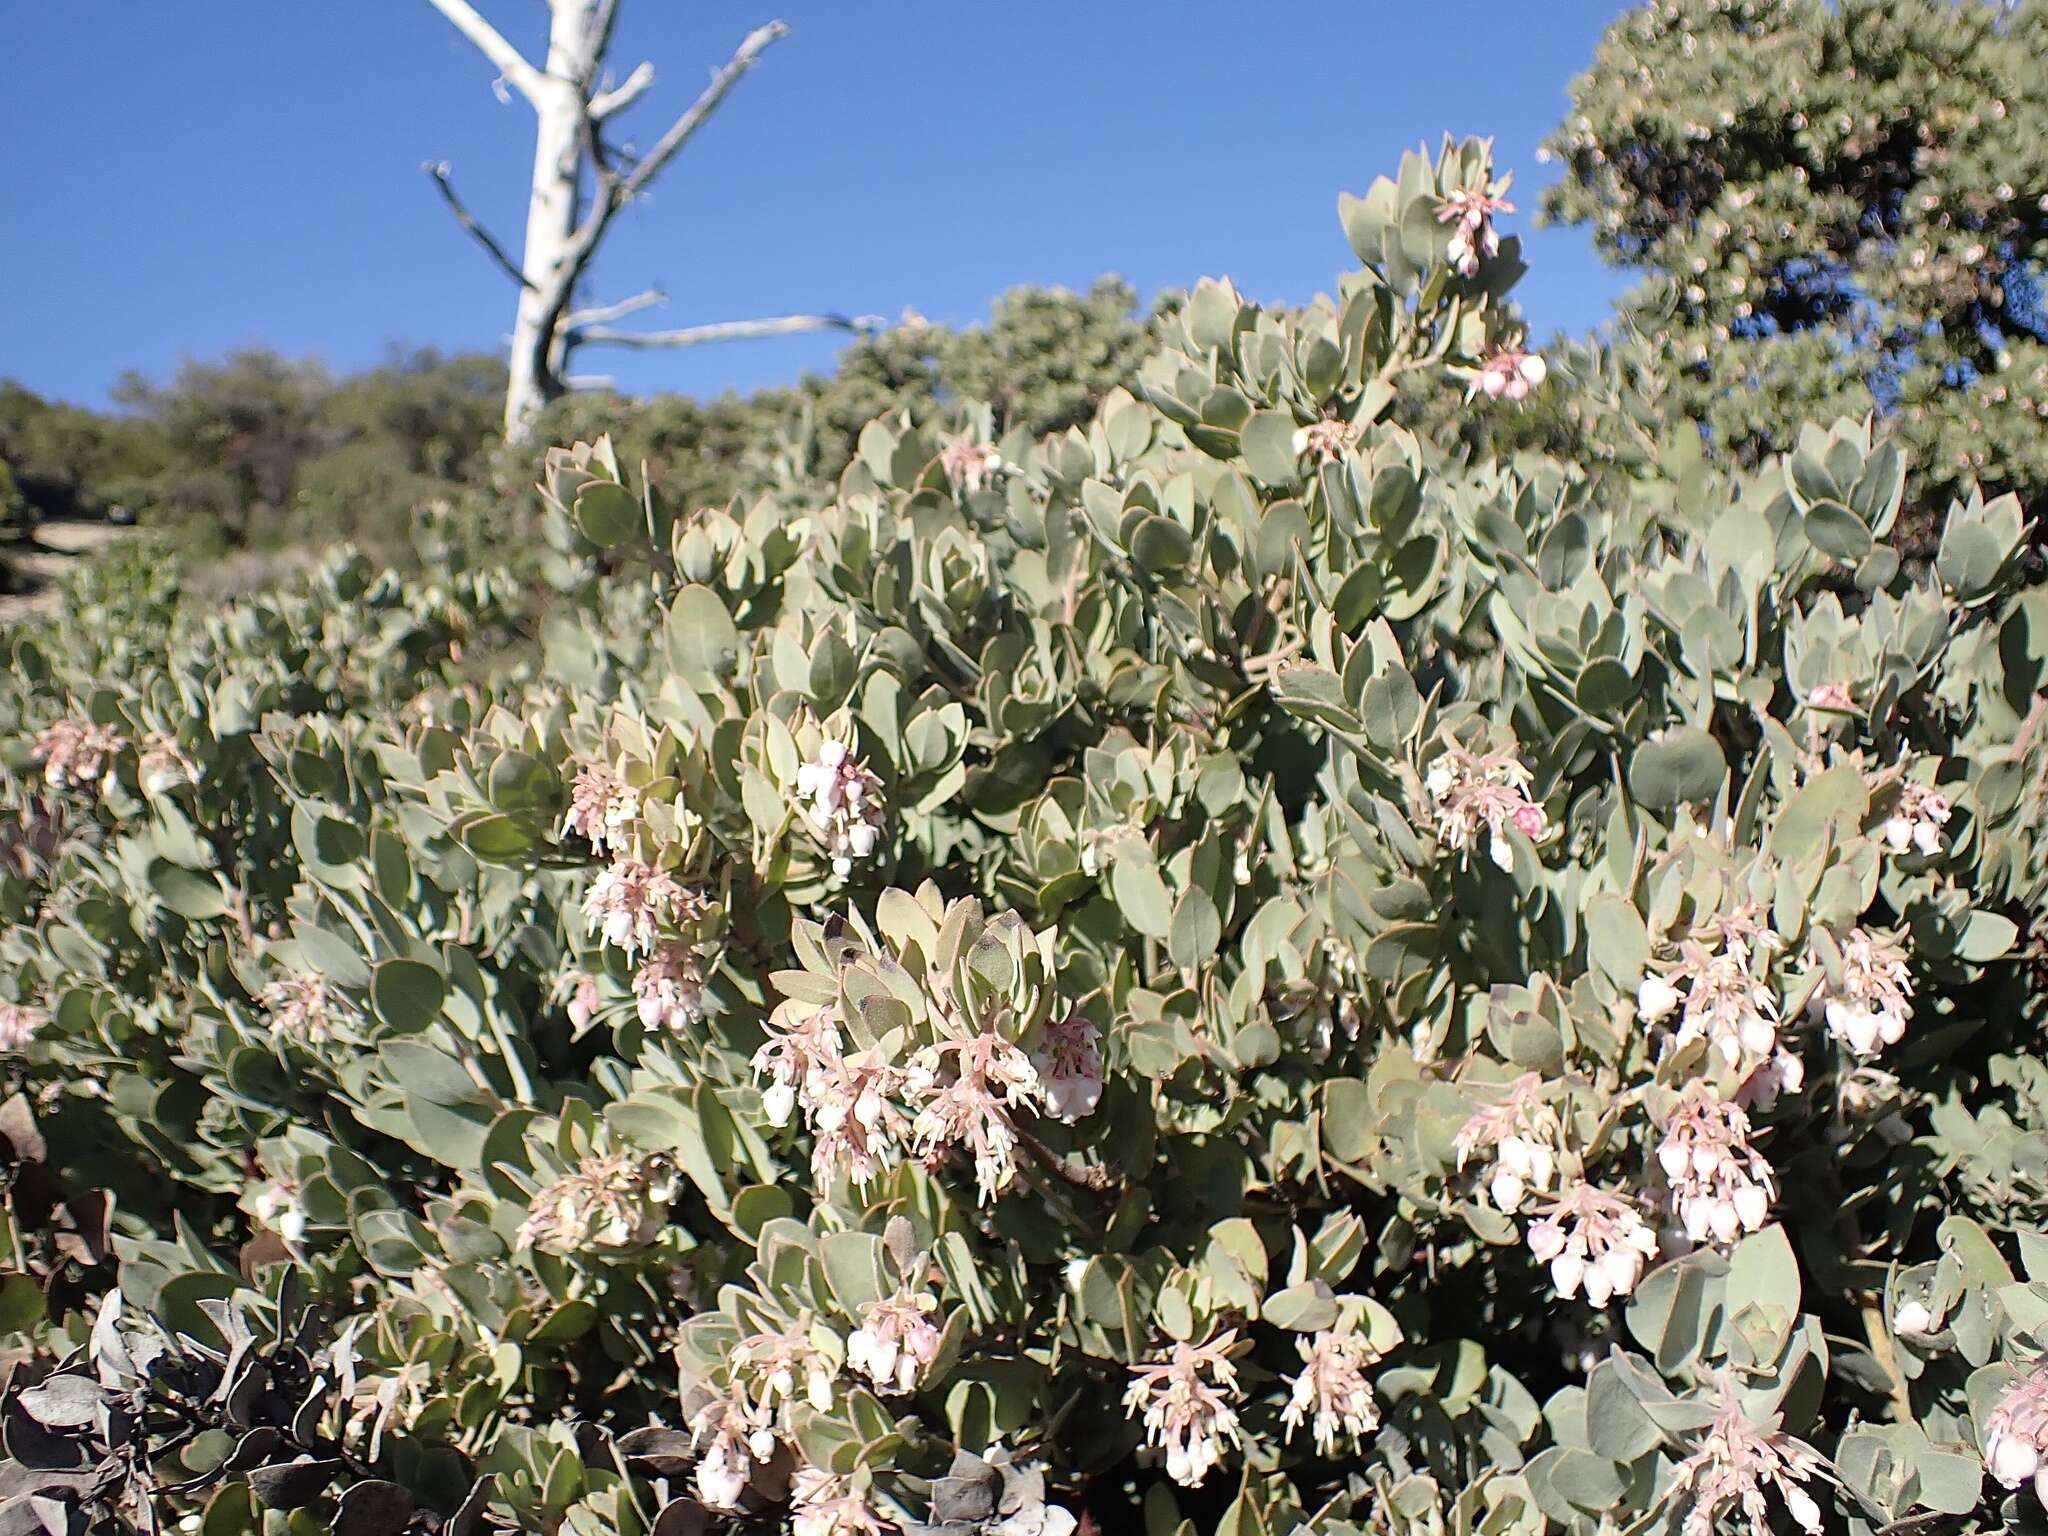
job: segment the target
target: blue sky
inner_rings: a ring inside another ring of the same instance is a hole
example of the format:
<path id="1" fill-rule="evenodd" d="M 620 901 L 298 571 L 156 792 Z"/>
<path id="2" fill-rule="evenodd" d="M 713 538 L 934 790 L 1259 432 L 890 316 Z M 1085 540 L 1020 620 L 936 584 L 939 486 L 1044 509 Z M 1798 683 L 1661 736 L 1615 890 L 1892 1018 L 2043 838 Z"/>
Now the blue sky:
<path id="1" fill-rule="evenodd" d="M 1142 0 L 887 0 L 624 0 L 616 65 L 653 60 L 661 80 L 625 120 L 627 135 L 650 144 L 751 26 L 778 13 L 794 28 L 609 240 L 598 261 L 593 301 L 664 286 L 671 305 L 644 318 L 657 327 L 816 308 L 972 322 L 1015 283 L 1083 285 L 1111 270 L 1146 292 L 1226 273 L 1253 297 L 1285 301 L 1327 290 L 1349 258 L 1334 213 L 1336 195 L 1393 168 L 1402 149 L 1445 132 L 1494 134 L 1500 163 L 1515 170 L 1532 271 L 1518 293 L 1538 334 L 1597 323 L 1625 281 L 1601 267 L 1577 230 L 1532 231 L 1533 194 L 1549 177 L 1533 154 L 1617 6 L 1607 0 L 1353 0 L 1353 4 Z M 442 209 L 420 163 L 446 158 L 468 203 L 516 247 L 531 149 L 531 113 L 493 97 L 490 68 L 424 0 L 68 0 L 10 16 L 8 89 L 0 94 L 0 371 L 54 397 L 98 405 L 125 368 L 163 376 L 180 360 L 259 342 L 347 370 L 379 361 L 394 343 L 489 349 L 509 328 L 513 291 Z M 636 389 L 705 392 L 775 383 L 831 363 L 835 342 L 809 336 L 669 353 L 586 349 L 577 364 Z M 537 0 L 476 0 L 509 37 L 538 58 L 545 14 Z"/>

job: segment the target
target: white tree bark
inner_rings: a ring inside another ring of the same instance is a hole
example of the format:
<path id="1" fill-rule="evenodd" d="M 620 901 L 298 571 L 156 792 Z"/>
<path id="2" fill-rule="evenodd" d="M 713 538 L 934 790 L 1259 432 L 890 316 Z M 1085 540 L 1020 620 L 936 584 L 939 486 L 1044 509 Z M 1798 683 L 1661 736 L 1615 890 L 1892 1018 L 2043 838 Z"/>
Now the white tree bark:
<path id="1" fill-rule="evenodd" d="M 653 67 L 643 62 L 615 87 L 601 79 L 619 0 L 547 0 L 551 24 L 544 67 L 537 68 L 466 0 L 429 0 L 499 71 L 501 79 L 528 100 L 538 121 L 523 250 L 517 263 L 458 198 L 445 162 L 426 166 L 458 221 L 519 286 L 505 412 L 505 433 L 512 442 L 526 439 L 542 406 L 572 386 L 567 366 L 574 349 L 585 343 L 677 348 L 730 338 L 830 329 L 864 330 L 881 324 L 873 317 L 799 315 L 756 321 L 724 322 L 650 334 L 620 331 L 602 323 L 664 300 L 657 292 L 579 312 L 571 307 L 612 219 L 677 155 L 764 49 L 788 33 L 779 20 L 756 29 L 645 156 L 629 164 L 602 137 L 603 124 L 646 94 L 655 79 Z"/>

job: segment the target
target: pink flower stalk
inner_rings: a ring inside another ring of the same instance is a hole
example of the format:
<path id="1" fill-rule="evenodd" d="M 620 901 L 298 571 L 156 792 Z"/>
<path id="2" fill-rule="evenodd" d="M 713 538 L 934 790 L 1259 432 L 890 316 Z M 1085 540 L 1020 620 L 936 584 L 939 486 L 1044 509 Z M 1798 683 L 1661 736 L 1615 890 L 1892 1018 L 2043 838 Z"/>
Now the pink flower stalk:
<path id="1" fill-rule="evenodd" d="M 1296 458 L 1312 455 L 1319 463 L 1340 462 L 1347 451 L 1360 440 L 1363 431 L 1358 424 L 1332 419 L 1324 419 L 1298 429 L 1292 434 L 1291 445 Z"/>
<path id="2" fill-rule="evenodd" d="M 668 941 L 659 945 L 641 965 L 633 979 L 638 1017 L 645 1029 L 682 1034 L 703 1017 L 703 979 L 694 947 L 684 942 Z"/>
<path id="3" fill-rule="evenodd" d="M 752 1476 L 775 1455 L 777 1438 L 768 1419 L 745 1395 L 736 1381 L 725 1397 L 706 1404 L 690 1420 L 693 1445 L 704 1448 L 694 1474 L 695 1491 L 705 1504 L 715 1509 L 736 1509 Z"/>
<path id="4" fill-rule="evenodd" d="M 1860 1058 L 1872 1056 L 1902 1040 L 1912 1010 L 1913 983 L 1905 949 L 1894 941 L 1855 927 L 1841 944 L 1839 989 L 1824 980 L 1814 998 L 1812 1008 L 1823 1017 L 1830 1032 Z"/>
<path id="5" fill-rule="evenodd" d="M 620 858 L 599 874 L 583 899 L 582 912 L 589 932 L 631 956 L 654 950 L 662 923 L 679 923 L 694 907 L 688 894 L 670 874 L 635 858 Z"/>
<path id="6" fill-rule="evenodd" d="M 1099 1029 L 1082 1014 L 1072 1013 L 1045 1024 L 1040 1048 L 1030 1058 L 1043 1084 L 1047 1112 L 1069 1124 L 1094 1113 L 1104 1088 Z"/>
<path id="7" fill-rule="evenodd" d="M 1547 363 L 1539 354 L 1531 353 L 1519 345 L 1502 343 L 1482 357 L 1479 368 L 1473 373 L 1467 396 L 1468 401 L 1483 392 L 1489 399 L 1505 399 L 1512 403 L 1523 403 L 1535 388 L 1541 385 L 1547 376 Z"/>
<path id="8" fill-rule="evenodd" d="M 770 1080 L 763 1094 L 764 1109 L 772 1126 L 787 1126 L 800 1100 L 808 1112 L 816 1106 L 825 1083 L 838 1071 L 844 1044 L 832 1009 L 827 1006 L 798 1014 L 788 1026 L 767 1025 L 768 1038 L 751 1059 L 754 1072 Z"/>
<path id="9" fill-rule="evenodd" d="M 1854 712 L 1856 708 L 1850 685 L 1838 682 L 1824 682 L 1813 687 L 1807 695 L 1805 703 L 1809 709 L 1843 712 Z"/>
<path id="10" fill-rule="evenodd" d="M 827 1186 L 842 1172 L 857 1186 L 864 1186 L 898 1161 L 908 1120 L 896 1101 L 905 1077 L 874 1048 L 830 1062 L 808 1082 L 806 1107 L 814 1137 L 813 1173 L 821 1186 Z"/>
<path id="11" fill-rule="evenodd" d="M 813 1343 L 808 1332 L 799 1322 L 778 1333 L 762 1332 L 751 1335 L 735 1346 L 730 1359 L 735 1378 L 745 1377 L 751 1384 L 750 1399 L 762 1413 L 773 1413 L 781 1404 L 795 1399 L 800 1377 L 805 1400 L 816 1412 L 830 1412 L 834 1398 L 834 1372 L 830 1360 Z"/>
<path id="12" fill-rule="evenodd" d="M 848 1337 L 846 1355 L 848 1368 L 866 1375 L 880 1391 L 908 1394 L 915 1391 L 939 1352 L 940 1332 L 931 1319 L 938 1309 L 937 1299 L 928 1292 L 911 1292 L 907 1286 L 895 1295 L 864 1304 L 859 1327 Z"/>
<path id="13" fill-rule="evenodd" d="M 1042 1102 L 1044 1090 L 1032 1062 L 1020 1048 L 990 1029 L 974 1036 L 943 1039 L 915 1053 L 906 1082 L 907 1096 L 920 1104 L 912 1131 L 917 1151 L 929 1164 L 949 1145 L 965 1145 L 974 1157 L 979 1200 L 986 1204 L 1008 1185 L 1014 1174 L 1017 1137 L 1010 1111 Z M 950 1081 L 940 1081 L 949 1059 L 954 1073 Z"/>
<path id="14" fill-rule="evenodd" d="M 77 719 L 62 719 L 41 730 L 36 736 L 32 756 L 44 765 L 45 780 L 52 789 L 61 791 L 72 787 L 104 793 L 115 786 L 113 759 L 128 745 L 127 739 L 108 727 Z"/>
<path id="15" fill-rule="evenodd" d="M 626 1151 L 586 1155 L 575 1169 L 537 1191 L 517 1234 L 518 1245 L 565 1254 L 636 1248 L 655 1240 L 666 1223 L 668 1207 L 676 1194 L 676 1175 L 665 1160 Z"/>
<path id="16" fill-rule="evenodd" d="M 942 468 L 957 491 L 967 494 L 976 494 L 1007 466 L 993 445 L 981 443 L 964 434 L 948 442 L 941 455 Z"/>
<path id="17" fill-rule="evenodd" d="M 799 1467 L 792 1477 L 791 1536 L 879 1536 L 894 1528 L 873 1510 L 865 1494 L 855 1488 L 851 1480 L 811 1466 Z"/>
<path id="18" fill-rule="evenodd" d="M 2007 1388 L 1986 1419 L 1982 1450 L 1990 1474 L 2002 1487 L 2013 1489 L 2033 1478 L 2037 1497 L 2048 1504 L 2048 1468 L 2043 1467 L 2044 1453 L 2048 1453 L 2048 1366 L 2039 1366 Z"/>
<path id="19" fill-rule="evenodd" d="M 1556 1172 L 1556 1154 L 1562 1139 L 1562 1127 L 1555 1110 L 1541 1099 L 1545 1079 L 1533 1071 L 1512 1082 L 1500 1102 L 1472 1113 L 1453 1140 L 1461 1172 L 1474 1151 L 1491 1149 L 1494 1159 L 1487 1186 L 1492 1203 L 1505 1214 L 1518 1210 L 1529 1192 L 1547 1193 L 1553 1188 Z"/>
<path id="20" fill-rule="evenodd" d="M 331 995 L 324 978 L 309 972 L 267 984 L 260 993 L 257 1001 L 266 1010 L 267 1021 L 274 1033 L 316 1042 L 327 1037 L 340 1006 L 339 999 Z"/>
<path id="21" fill-rule="evenodd" d="M 1364 1369 L 1379 1357 L 1365 1338 L 1348 1329 L 1340 1331 L 1324 1330 L 1296 1344 L 1305 1365 L 1293 1381 L 1290 1399 L 1281 1416 L 1289 1437 L 1305 1421 L 1312 1421 L 1312 1434 L 1319 1453 L 1328 1458 L 1336 1453 L 1340 1432 L 1356 1447 L 1381 1422 Z"/>
<path id="22" fill-rule="evenodd" d="M 1769 1163 L 1751 1148 L 1749 1116 L 1740 1105 L 1724 1100 L 1710 1083 L 1697 1079 L 1688 1085 L 1666 1126 L 1655 1155 L 1671 1186 L 1673 1204 L 1688 1237 L 1694 1242 L 1729 1243 L 1764 1226 L 1775 1191 L 1774 1178 Z"/>
<path id="23" fill-rule="evenodd" d="M 1133 1368 L 1133 1378 L 1123 1398 L 1127 1417 L 1141 1410 L 1148 1444 L 1164 1449 L 1168 1476 L 1183 1486 L 1198 1486 L 1220 1462 L 1226 1444 L 1243 1444 L 1242 1433 L 1230 1397 L 1237 1387 L 1237 1374 L 1227 1353 L 1235 1341 L 1235 1330 L 1227 1330 L 1200 1346 L 1177 1342 L 1166 1362 Z"/>
<path id="24" fill-rule="evenodd" d="M 564 1000 L 574 1036 L 580 1038 L 592 1025 L 601 1006 L 602 996 L 597 977 L 581 970 L 565 973 L 558 984 L 558 995 Z"/>
<path id="25" fill-rule="evenodd" d="M 1613 1297 L 1630 1295 L 1657 1248 L 1655 1236 L 1629 1201 L 1581 1181 L 1560 1198 L 1538 1209 L 1539 1219 L 1528 1228 L 1525 1240 L 1537 1261 L 1548 1265 L 1553 1286 L 1561 1297 L 1569 1300 L 1583 1288 L 1589 1303 L 1604 1308 Z"/>
<path id="26" fill-rule="evenodd" d="M 1638 989 L 1638 1014 L 1645 1022 L 1655 1024 L 1681 1008 L 1674 1046 L 1704 1038 L 1728 1067 L 1747 1073 L 1776 1055 L 1781 1021 L 1779 999 L 1761 973 L 1784 941 L 1758 919 L 1753 908 L 1746 907 L 1706 924 L 1680 944 L 1678 963 L 1646 977 Z"/>
<path id="27" fill-rule="evenodd" d="M 807 817 L 827 846 L 835 873 L 844 876 L 850 873 L 854 860 L 868 858 L 877 846 L 885 814 L 879 778 L 864 763 L 852 760 L 847 745 L 829 739 L 820 745 L 816 758 L 799 766 L 796 787 L 798 798 L 807 804 Z"/>
<path id="28" fill-rule="evenodd" d="M 1738 1505 L 1752 1536 L 1769 1536 L 1767 1489 L 1774 1491 L 1788 1513 L 1803 1530 L 1817 1533 L 1823 1528 L 1820 1507 L 1801 1485 L 1825 1467 L 1822 1459 L 1807 1446 L 1774 1428 L 1766 1429 L 1751 1423 L 1730 1394 L 1724 1392 L 1723 1407 L 1696 1451 L 1678 1463 L 1671 1478 L 1674 1489 L 1690 1494 L 1690 1506 L 1682 1526 L 1682 1536 L 1712 1536 L 1723 1509 Z"/>
<path id="29" fill-rule="evenodd" d="M 1499 236 L 1492 223 L 1494 215 L 1515 212 L 1515 205 L 1490 189 L 1477 192 L 1460 190 L 1449 193 L 1435 213 L 1440 223 L 1454 226 L 1446 252 L 1447 258 L 1459 273 L 1468 278 L 1477 274 L 1482 257 L 1491 258 L 1499 253 Z M 1507 189 L 1508 178 L 1497 184 L 1502 193 Z"/>
<path id="30" fill-rule="evenodd" d="M 1924 855 L 1932 855 L 1940 851 L 1942 830 L 1951 817 L 1952 808 L 1948 798 L 1929 786 L 1908 780 L 1902 784 L 1898 801 L 1883 827 L 1885 841 L 1894 854 L 1904 854 L 1910 849 Z"/>
<path id="31" fill-rule="evenodd" d="M 620 851 L 633 822 L 639 816 L 640 802 L 639 792 L 627 785 L 607 763 L 593 762 L 580 765 L 572 782 L 570 805 L 561 827 L 564 835 L 574 834 L 584 837 L 599 854 Z"/>
<path id="32" fill-rule="evenodd" d="M 1513 870 L 1513 852 L 1505 830 L 1512 826 L 1536 843 L 1549 832 L 1543 808 L 1526 797 L 1532 776 L 1513 753 L 1502 751 L 1479 755 L 1451 742 L 1430 764 L 1424 784 L 1435 810 L 1434 834 L 1439 844 L 1467 859 L 1482 828 L 1487 832 L 1489 857 L 1503 871 Z"/>
<path id="33" fill-rule="evenodd" d="M 17 1052 L 25 1050 L 48 1019 L 43 1012 L 31 1006 L 12 1002 L 0 1002 L 0 1051 Z"/>

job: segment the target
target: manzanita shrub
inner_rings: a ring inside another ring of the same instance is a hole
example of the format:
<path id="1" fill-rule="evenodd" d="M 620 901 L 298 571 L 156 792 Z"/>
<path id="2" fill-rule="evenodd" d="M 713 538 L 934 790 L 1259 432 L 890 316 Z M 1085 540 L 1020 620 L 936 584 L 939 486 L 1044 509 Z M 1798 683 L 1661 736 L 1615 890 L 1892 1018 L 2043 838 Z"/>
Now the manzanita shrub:
<path id="1" fill-rule="evenodd" d="M 1957 503 L 1930 565 L 1904 566 L 1888 543 L 1911 467 L 1865 423 L 1807 428 L 1795 453 L 1739 480 L 1708 471 L 1686 426 L 1628 465 L 1469 462 L 1390 423 L 1401 390 L 1457 388 L 1507 401 L 1589 386 L 1532 354 L 1504 298 L 1521 267 L 1486 144 L 1415 155 L 1340 212 L 1359 267 L 1306 309 L 1267 310 L 1210 281 L 1160 324 L 1156 356 L 1086 427 L 1032 442 L 963 403 L 945 431 L 877 421 L 842 477 L 727 508 L 662 508 L 596 442 L 549 455 L 542 483 L 550 545 L 533 570 L 400 583 L 341 558 L 292 593 L 153 624 L 104 623 L 14 640 L 0 900 L 8 1222 L 0 1531 L 681 1533 L 704 1531 L 1433 1535 L 2039 1527 L 2048 1424 L 2048 1065 L 2042 1062 L 2048 601 L 2011 500 Z"/>

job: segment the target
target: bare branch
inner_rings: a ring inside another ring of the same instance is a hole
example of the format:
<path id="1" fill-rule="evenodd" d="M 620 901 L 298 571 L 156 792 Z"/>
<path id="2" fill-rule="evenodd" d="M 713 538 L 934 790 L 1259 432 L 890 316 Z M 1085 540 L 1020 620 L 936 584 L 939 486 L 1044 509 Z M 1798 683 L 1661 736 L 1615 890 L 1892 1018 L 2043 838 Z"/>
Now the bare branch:
<path id="1" fill-rule="evenodd" d="M 683 113 L 615 191 L 616 200 L 622 204 L 637 195 L 683 147 L 709 117 L 736 81 L 751 69 L 765 49 L 789 34 L 788 26 L 777 19 L 757 29 L 746 38 L 728 62 L 715 75 L 697 100 Z"/>
<path id="2" fill-rule="evenodd" d="M 562 380 L 563 385 L 572 392 L 589 392 L 615 390 L 618 383 L 613 376 L 603 375 L 567 375 Z"/>
<path id="3" fill-rule="evenodd" d="M 618 0 L 599 0 L 585 36 L 585 45 L 582 58 L 577 62 L 577 81 L 586 88 L 595 81 L 604 56 L 610 45 L 616 21 Z"/>
<path id="4" fill-rule="evenodd" d="M 563 317 L 562 325 L 570 331 L 619 319 L 645 309 L 666 304 L 668 296 L 659 289 L 653 289 L 610 305 L 572 312 Z"/>
<path id="5" fill-rule="evenodd" d="M 593 121 L 602 122 L 630 105 L 648 90 L 655 82 L 655 70 L 651 63 L 643 62 L 634 69 L 620 85 L 592 96 L 588 104 L 588 113 Z"/>
<path id="6" fill-rule="evenodd" d="M 443 162 L 426 162 L 422 168 L 436 183 L 444 200 L 460 225 L 476 239 L 504 272 L 523 288 L 534 287 L 504 248 L 481 224 L 462 202 L 452 186 L 449 163 Z"/>
<path id="7" fill-rule="evenodd" d="M 886 323 L 877 316 L 848 317 L 839 315 L 793 315 L 757 320 L 722 322 L 660 332 L 627 332 L 600 326 L 581 329 L 574 337 L 579 343 L 606 344 L 637 348 L 684 348 L 723 341 L 832 330 L 865 333 L 882 328 Z"/>
<path id="8" fill-rule="evenodd" d="M 543 75 L 466 0 L 428 0 L 439 11 L 498 68 L 502 76 L 531 101 L 535 99 Z"/>

